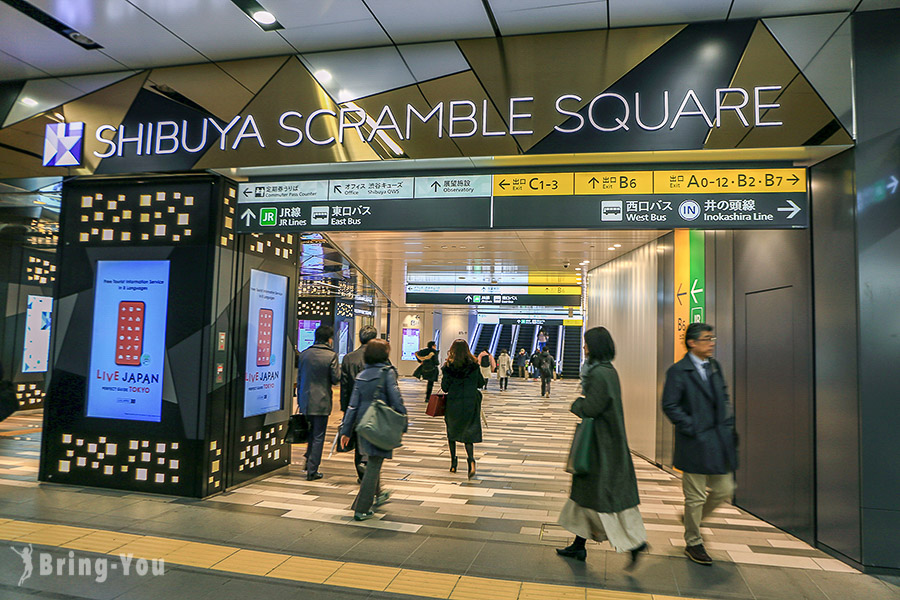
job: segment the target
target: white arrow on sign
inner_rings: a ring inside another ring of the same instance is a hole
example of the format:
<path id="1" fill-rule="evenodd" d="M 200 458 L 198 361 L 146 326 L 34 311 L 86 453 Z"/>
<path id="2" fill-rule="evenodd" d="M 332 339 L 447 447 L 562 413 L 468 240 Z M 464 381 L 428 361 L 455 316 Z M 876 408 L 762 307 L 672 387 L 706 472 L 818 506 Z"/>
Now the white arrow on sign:
<path id="1" fill-rule="evenodd" d="M 797 215 L 796 214 L 800 212 L 801 208 L 795 203 L 789 199 L 787 201 L 790 207 L 781 207 L 777 208 L 778 211 L 785 212 L 790 212 L 790 214 L 785 218 L 790 219 Z"/>
<path id="2" fill-rule="evenodd" d="M 891 175 L 886 187 L 892 191 L 890 192 L 894 195 L 900 183 L 895 175 Z"/>
<path id="3" fill-rule="evenodd" d="M 699 280 L 694 279 L 692 283 L 691 289 L 690 293 L 692 298 L 692 302 L 697 303 L 696 294 L 699 293 L 703 293 L 704 291 L 702 288 L 697 290 L 696 286 Z"/>
<path id="4" fill-rule="evenodd" d="M 249 227 L 251 219 L 255 219 L 256 217 L 255 213 L 251 209 L 247 208 L 240 218 L 246 221 L 246 226 Z"/>

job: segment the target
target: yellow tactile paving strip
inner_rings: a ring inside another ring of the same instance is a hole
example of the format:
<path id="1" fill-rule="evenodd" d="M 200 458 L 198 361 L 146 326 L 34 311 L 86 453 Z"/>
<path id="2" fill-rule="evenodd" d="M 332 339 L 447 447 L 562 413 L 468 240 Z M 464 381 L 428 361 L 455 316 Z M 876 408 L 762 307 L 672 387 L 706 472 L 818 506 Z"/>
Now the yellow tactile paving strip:
<path id="1" fill-rule="evenodd" d="M 255 551 L 222 545 L 201 543 L 175 539 L 122 533 L 112 531 L 6 519 L 0 519 L 0 540 L 49 546 L 107 554 L 132 554 L 135 558 L 162 559 L 172 564 L 346 588 L 362 589 L 422 597 L 455 600 L 543 600 L 547 598 L 562 600 L 694 600 L 687 598 L 568 586 L 464 576 L 452 574 L 303 557 L 271 552 Z"/>

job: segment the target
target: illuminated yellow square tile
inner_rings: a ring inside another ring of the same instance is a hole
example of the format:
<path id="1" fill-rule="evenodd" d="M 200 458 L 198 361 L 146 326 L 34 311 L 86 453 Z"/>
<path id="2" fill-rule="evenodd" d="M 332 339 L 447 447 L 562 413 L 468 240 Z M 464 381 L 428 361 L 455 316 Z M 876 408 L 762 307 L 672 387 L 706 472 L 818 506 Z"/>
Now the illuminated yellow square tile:
<path id="1" fill-rule="evenodd" d="M 255 575 L 265 575 L 287 560 L 289 555 L 254 551 L 242 549 L 214 565 L 210 568 L 216 570 Z"/>
<path id="2" fill-rule="evenodd" d="M 405 594 L 423 597 L 438 598 L 448 598 L 456 585 L 460 578 L 458 575 L 410 570 L 402 570 L 391 582 L 385 591 L 390 593 Z"/>
<path id="3" fill-rule="evenodd" d="M 326 580 L 325 585 L 383 591 L 400 572 L 399 568 L 360 564 L 345 564 Z"/>
<path id="4" fill-rule="evenodd" d="M 239 550 L 238 548 L 232 547 L 198 543 L 190 543 L 162 557 L 167 562 L 183 565 L 205 568 L 209 568 L 225 559 Z"/>
<path id="5" fill-rule="evenodd" d="M 140 222 L 149 222 L 150 218 L 150 215 L 145 213 L 140 215 Z"/>
<path id="6" fill-rule="evenodd" d="M 166 232 L 166 225 L 164 224 L 157 224 L 154 228 L 154 235 L 157 236 L 164 236 Z"/>
<path id="7" fill-rule="evenodd" d="M 188 225 L 189 223 L 189 215 L 186 213 L 179 213 L 177 216 L 177 224 L 180 225 Z"/>
<path id="8" fill-rule="evenodd" d="M 148 240 L 149 238 L 149 234 L 145 233 L 141 234 L 141 239 L 144 240 Z"/>
<path id="9" fill-rule="evenodd" d="M 89 216 L 87 215 L 82 215 L 81 218 L 81 222 L 88 222 L 89 220 Z"/>
<path id="10" fill-rule="evenodd" d="M 152 196 L 150 195 L 140 195 L 140 206 L 150 206 L 151 204 Z"/>
<path id="11" fill-rule="evenodd" d="M 83 196 L 81 202 L 81 207 L 86 208 L 91 208 L 92 206 L 93 201 L 93 197 L 91 196 Z"/>
<path id="12" fill-rule="evenodd" d="M 267 574 L 271 577 L 319 584 L 322 584 L 341 567 L 344 563 L 336 561 L 332 561 L 293 556 Z"/>
<path id="13" fill-rule="evenodd" d="M 132 211 L 130 210 L 123 210 L 122 213 L 122 218 L 125 219 L 130 219 L 132 215 Z"/>
<path id="14" fill-rule="evenodd" d="M 462 576 L 450 596 L 450 600 L 517 600 L 521 588 L 522 582 L 475 577 Z"/>
<path id="15" fill-rule="evenodd" d="M 121 240 L 124 241 L 130 241 L 131 239 L 131 232 L 122 232 L 121 235 Z"/>

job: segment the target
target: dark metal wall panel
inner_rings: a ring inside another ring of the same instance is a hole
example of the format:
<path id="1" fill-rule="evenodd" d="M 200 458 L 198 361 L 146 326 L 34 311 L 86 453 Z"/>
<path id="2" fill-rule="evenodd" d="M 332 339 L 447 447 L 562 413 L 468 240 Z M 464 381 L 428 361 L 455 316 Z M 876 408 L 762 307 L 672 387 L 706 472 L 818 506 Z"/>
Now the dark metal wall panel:
<path id="1" fill-rule="evenodd" d="M 900 350 L 900 206 L 900 196 L 896 184 L 900 170 L 900 113 L 895 109 L 900 103 L 900 39 L 896 34 L 900 24 L 900 10 L 859 13 L 854 17 L 853 28 L 858 135 L 856 154 L 857 212 L 856 235 L 858 257 L 859 335 L 859 385 L 862 485 L 862 563 L 868 566 L 900 568 L 900 547 L 897 543 L 897 527 L 900 520 L 900 474 L 895 463 L 900 451 L 900 413 L 897 409 L 897 400 L 900 396 L 900 379 L 896 374 Z"/>
<path id="2" fill-rule="evenodd" d="M 860 521 L 860 457 L 857 346 L 858 309 L 854 222 L 855 206 L 853 171 L 854 151 L 849 151 L 813 167 L 810 172 L 812 193 L 811 204 L 815 316 L 816 462 L 816 495 L 817 541 L 859 562 L 861 558 Z"/>
<path id="3" fill-rule="evenodd" d="M 739 232 L 734 233 L 735 355 L 735 382 L 733 393 L 738 428 L 741 438 L 736 499 L 739 506 L 809 542 L 814 541 L 814 480 L 810 266 L 809 233 L 805 230 Z"/>

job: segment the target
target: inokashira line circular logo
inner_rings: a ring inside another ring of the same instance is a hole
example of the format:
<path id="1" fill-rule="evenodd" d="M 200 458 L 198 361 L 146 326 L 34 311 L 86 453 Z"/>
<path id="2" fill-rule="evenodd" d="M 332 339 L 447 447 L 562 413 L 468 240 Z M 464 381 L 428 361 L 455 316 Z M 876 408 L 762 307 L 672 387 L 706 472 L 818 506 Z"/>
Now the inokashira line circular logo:
<path id="1" fill-rule="evenodd" d="M 690 221 L 697 219 L 700 215 L 700 207 L 699 203 L 693 200 L 686 200 L 680 203 L 678 210 L 679 215 L 685 220 Z"/>

